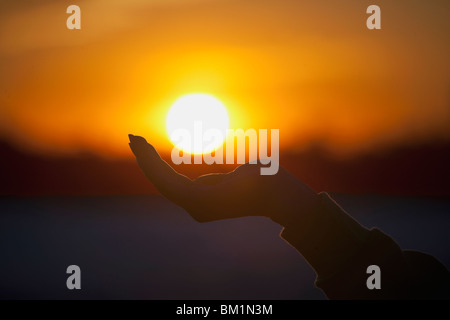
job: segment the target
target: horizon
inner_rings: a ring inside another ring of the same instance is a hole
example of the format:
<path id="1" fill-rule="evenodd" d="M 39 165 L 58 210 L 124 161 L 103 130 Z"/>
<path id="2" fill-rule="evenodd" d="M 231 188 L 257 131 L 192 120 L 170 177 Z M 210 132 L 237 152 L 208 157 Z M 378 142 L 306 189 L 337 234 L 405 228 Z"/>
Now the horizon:
<path id="1" fill-rule="evenodd" d="M 305 151 L 291 153 L 281 150 L 279 164 L 317 191 L 324 191 L 336 193 L 373 194 L 400 196 L 450 196 L 450 172 L 447 167 L 450 160 L 450 143 L 436 143 L 430 144 L 405 146 L 376 154 L 370 153 L 348 158 L 337 158 L 319 145 L 313 146 Z M 18 148 L 10 143 L 0 141 L 0 167 L 9 169 L 3 172 L 0 188 L 0 196 L 84 195 L 155 194 L 158 190 L 144 177 L 131 152 L 127 158 L 106 157 L 92 152 L 71 154 L 38 154 Z M 160 154 L 174 169 L 191 178 L 195 178 L 201 175 L 216 172 L 226 173 L 235 169 L 238 164 L 185 164 L 175 165 L 170 161 L 171 157 L 170 152 Z"/>

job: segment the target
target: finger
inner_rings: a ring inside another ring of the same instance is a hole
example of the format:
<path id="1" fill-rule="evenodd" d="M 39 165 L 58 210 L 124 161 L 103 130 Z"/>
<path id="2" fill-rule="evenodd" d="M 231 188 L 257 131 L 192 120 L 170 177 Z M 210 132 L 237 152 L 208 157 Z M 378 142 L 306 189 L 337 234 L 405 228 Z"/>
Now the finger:
<path id="1" fill-rule="evenodd" d="M 146 139 L 140 136 L 136 136 L 131 134 L 128 135 L 130 142 L 141 143 L 147 143 Z"/>
<path id="2" fill-rule="evenodd" d="M 130 141 L 129 145 L 133 153 L 138 159 L 138 160 L 153 161 L 159 161 L 162 159 L 161 158 L 155 148 L 150 144 L 143 138 L 142 137 L 129 135 Z"/>
<path id="3" fill-rule="evenodd" d="M 146 176 L 164 196 L 178 204 L 184 207 L 184 202 L 189 201 L 190 195 L 192 193 L 196 193 L 197 189 L 191 188 L 192 180 L 187 177 L 176 172 L 167 162 L 162 159 L 154 147 L 143 138 L 138 136 L 129 135 L 130 141 L 129 145 L 132 151 L 135 156 L 140 167 Z"/>

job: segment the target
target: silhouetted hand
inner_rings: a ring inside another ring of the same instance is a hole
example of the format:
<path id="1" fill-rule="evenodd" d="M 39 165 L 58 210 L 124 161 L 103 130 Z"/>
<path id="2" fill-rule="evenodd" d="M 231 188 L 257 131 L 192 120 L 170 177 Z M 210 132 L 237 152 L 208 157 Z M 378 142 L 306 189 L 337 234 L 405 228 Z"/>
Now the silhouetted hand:
<path id="1" fill-rule="evenodd" d="M 318 200 L 318 195 L 311 189 L 287 171 L 281 167 L 276 175 L 260 175 L 260 164 L 245 164 L 240 166 L 233 171 L 225 174 L 210 174 L 201 176 L 194 180 L 178 173 L 163 160 L 153 146 L 148 143 L 143 137 L 129 135 L 130 145 L 139 165 L 147 177 L 165 197 L 182 207 L 197 221 L 203 222 L 248 216 L 265 216 L 284 226 L 288 225 L 293 222 L 301 223 L 305 214 L 311 212 Z"/>

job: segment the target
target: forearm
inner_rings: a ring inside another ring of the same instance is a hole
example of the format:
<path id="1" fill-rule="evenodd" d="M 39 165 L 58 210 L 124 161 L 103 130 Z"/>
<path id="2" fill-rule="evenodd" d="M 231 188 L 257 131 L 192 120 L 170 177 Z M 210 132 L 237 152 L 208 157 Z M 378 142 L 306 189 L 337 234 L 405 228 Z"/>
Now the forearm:
<path id="1" fill-rule="evenodd" d="M 281 236 L 299 251 L 317 273 L 316 285 L 323 290 L 328 298 L 339 299 L 404 298 L 407 293 L 405 289 L 405 279 L 408 275 L 408 269 L 403 256 L 403 252 L 397 244 L 389 237 L 377 229 L 369 230 L 361 225 L 349 215 L 325 193 L 321 193 L 319 201 L 315 209 L 308 213 L 303 225 L 293 224 L 285 227 Z M 382 290 L 369 290 L 366 285 L 366 281 L 369 276 L 366 272 L 369 265 L 378 265 L 383 273 L 383 283 Z"/>
<path id="2" fill-rule="evenodd" d="M 326 278 L 331 276 L 339 270 L 363 245 L 368 236 L 370 231 L 361 225 L 351 217 L 336 203 L 325 193 L 319 193 L 319 200 L 314 208 L 309 212 L 304 214 L 305 217 L 298 224 L 294 222 L 283 229 L 281 236 L 298 250 L 313 268 L 320 278 Z"/>

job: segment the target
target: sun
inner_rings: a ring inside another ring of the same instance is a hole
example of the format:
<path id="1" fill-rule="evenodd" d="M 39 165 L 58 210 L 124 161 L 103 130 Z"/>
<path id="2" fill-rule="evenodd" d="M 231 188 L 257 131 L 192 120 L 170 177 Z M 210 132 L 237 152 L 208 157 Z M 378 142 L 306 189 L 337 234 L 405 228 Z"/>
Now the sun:
<path id="1" fill-rule="evenodd" d="M 185 95 L 176 100 L 171 107 L 167 115 L 166 122 L 166 126 L 169 137 L 171 141 L 177 148 L 186 152 L 196 154 L 205 153 L 209 153 L 215 150 L 223 144 L 229 125 L 229 119 L 227 110 L 224 104 L 218 99 L 212 95 L 199 93 Z M 213 135 L 209 137 L 202 135 L 210 130 L 218 130 L 221 135 Z"/>

